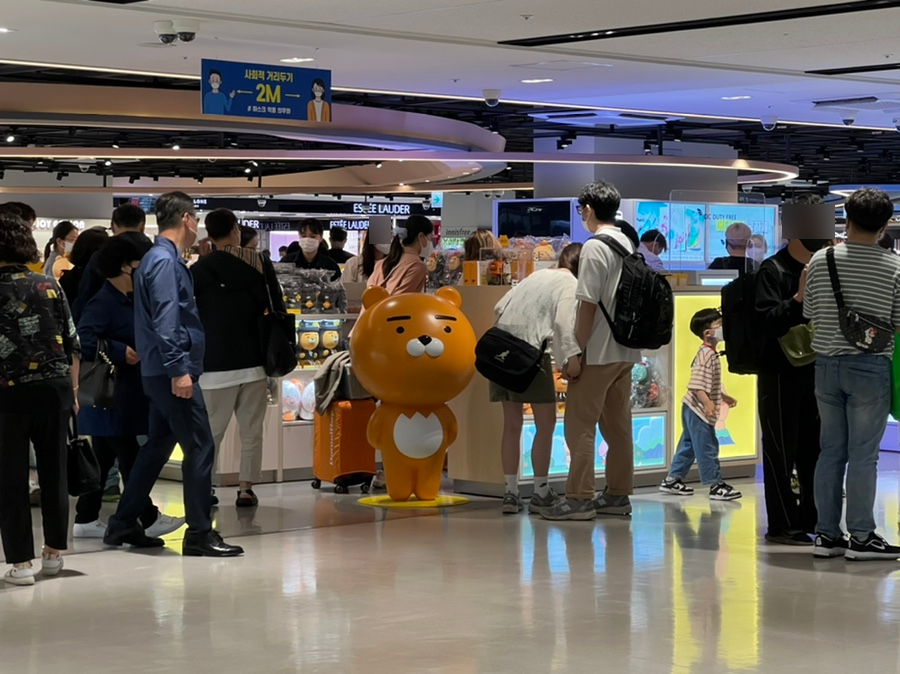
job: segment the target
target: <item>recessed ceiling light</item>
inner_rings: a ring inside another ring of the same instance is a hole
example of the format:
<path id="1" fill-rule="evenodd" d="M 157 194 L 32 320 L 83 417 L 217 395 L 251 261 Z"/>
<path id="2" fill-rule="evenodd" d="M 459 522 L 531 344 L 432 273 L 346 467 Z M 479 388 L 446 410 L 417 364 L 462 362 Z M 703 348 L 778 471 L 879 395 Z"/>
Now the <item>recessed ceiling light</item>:
<path id="1" fill-rule="evenodd" d="M 609 30 L 605 32 L 605 35 L 610 35 L 614 34 L 615 31 L 611 30 Z"/>
<path id="2" fill-rule="evenodd" d="M 400 188 L 401 187 L 405 186 L 405 183 L 401 182 L 399 184 Z"/>
<path id="3" fill-rule="evenodd" d="M 751 99 L 751 96 L 747 95 L 737 95 L 735 96 L 721 96 L 721 100 L 729 101 L 740 100 L 744 100 Z"/>
<path id="4" fill-rule="evenodd" d="M 104 163 L 104 165 L 108 167 L 111 166 L 112 166 L 112 161 L 108 160 L 107 159 Z"/>
<path id="5" fill-rule="evenodd" d="M 16 138 L 15 135 L 11 134 L 10 134 L 6 137 L 6 141 L 7 143 L 11 143 L 15 142 Z"/>
<path id="6" fill-rule="evenodd" d="M 546 83 L 555 81 L 551 78 L 536 78 L 534 79 L 521 79 L 521 83 L 529 84 Z"/>
<path id="7" fill-rule="evenodd" d="M 382 162 L 378 162 L 375 164 L 375 168 L 379 169 L 382 168 L 383 164 Z"/>
<path id="8" fill-rule="evenodd" d="M 14 29 L 4 27 L 0 27 L 0 34 L 5 34 L 9 33 L 18 32 Z"/>
<path id="9" fill-rule="evenodd" d="M 252 173 L 252 169 L 248 167 L 244 169 L 245 174 L 250 174 Z"/>
<path id="10" fill-rule="evenodd" d="M 181 148 L 179 144 L 173 144 L 172 146 L 172 150 L 177 151 L 179 151 Z"/>
<path id="11" fill-rule="evenodd" d="M 293 58 L 280 59 L 280 62 L 284 63 L 295 64 L 300 63 L 311 62 L 315 60 L 314 58 L 306 57 L 291 57 Z"/>

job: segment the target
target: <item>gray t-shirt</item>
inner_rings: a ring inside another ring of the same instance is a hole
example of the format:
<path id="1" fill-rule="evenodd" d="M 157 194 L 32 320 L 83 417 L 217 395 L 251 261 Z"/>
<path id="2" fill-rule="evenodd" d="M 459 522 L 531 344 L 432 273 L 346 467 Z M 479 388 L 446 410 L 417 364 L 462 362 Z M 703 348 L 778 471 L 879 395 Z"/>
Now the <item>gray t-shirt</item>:
<path id="1" fill-rule="evenodd" d="M 876 316 L 894 326 L 895 331 L 900 329 L 900 257 L 874 244 L 844 243 L 834 247 L 835 262 L 845 303 L 849 307 L 861 312 Z M 809 264 L 803 310 L 804 316 L 812 321 L 815 331 L 812 348 L 823 356 L 858 355 L 862 353 L 847 341 L 840 329 L 837 304 L 832 287 L 826 259 L 826 248 L 815 254 Z M 890 356 L 893 352 L 893 340 L 883 353 Z"/>

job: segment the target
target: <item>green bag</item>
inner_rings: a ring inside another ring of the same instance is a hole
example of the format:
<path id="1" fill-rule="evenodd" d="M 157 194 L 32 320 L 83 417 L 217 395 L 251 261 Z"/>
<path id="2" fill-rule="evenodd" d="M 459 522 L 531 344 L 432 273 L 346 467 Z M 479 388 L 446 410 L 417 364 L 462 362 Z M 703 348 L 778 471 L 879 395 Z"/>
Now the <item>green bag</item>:
<path id="1" fill-rule="evenodd" d="M 795 367 L 803 367 L 814 363 L 816 359 L 816 354 L 812 347 L 814 331 L 812 323 L 794 326 L 778 340 L 783 353 L 791 364 Z"/>
<path id="2" fill-rule="evenodd" d="M 900 420 L 900 339 L 895 334 L 895 339 L 892 364 L 892 369 L 891 388 L 892 392 L 891 415 L 896 419 Z"/>

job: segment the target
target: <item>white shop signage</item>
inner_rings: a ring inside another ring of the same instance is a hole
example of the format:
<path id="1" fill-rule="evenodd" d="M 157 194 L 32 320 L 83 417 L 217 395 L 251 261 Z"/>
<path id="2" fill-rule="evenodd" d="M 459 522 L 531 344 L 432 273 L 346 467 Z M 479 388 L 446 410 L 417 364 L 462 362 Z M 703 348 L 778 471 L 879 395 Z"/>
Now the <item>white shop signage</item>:
<path id="1" fill-rule="evenodd" d="M 35 230 L 50 231 L 58 224 L 65 221 L 67 219 L 56 219 L 38 218 L 35 222 Z M 69 220 L 75 225 L 77 229 L 82 230 L 87 226 L 84 220 Z"/>
<path id="2" fill-rule="evenodd" d="M 383 215 L 398 216 L 405 215 L 407 216 L 411 214 L 411 208 L 410 204 L 385 203 L 353 203 L 353 214 Z"/>

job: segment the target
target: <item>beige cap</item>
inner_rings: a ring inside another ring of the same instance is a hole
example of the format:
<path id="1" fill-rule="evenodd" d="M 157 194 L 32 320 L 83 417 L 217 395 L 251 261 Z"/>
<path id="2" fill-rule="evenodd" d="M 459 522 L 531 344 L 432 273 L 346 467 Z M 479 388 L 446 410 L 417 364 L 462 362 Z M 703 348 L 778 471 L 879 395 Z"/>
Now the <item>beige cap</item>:
<path id="1" fill-rule="evenodd" d="M 734 222 L 725 230 L 725 237 L 726 241 L 731 247 L 738 248 L 746 248 L 752 235 L 752 231 L 748 225 L 742 222 Z"/>

